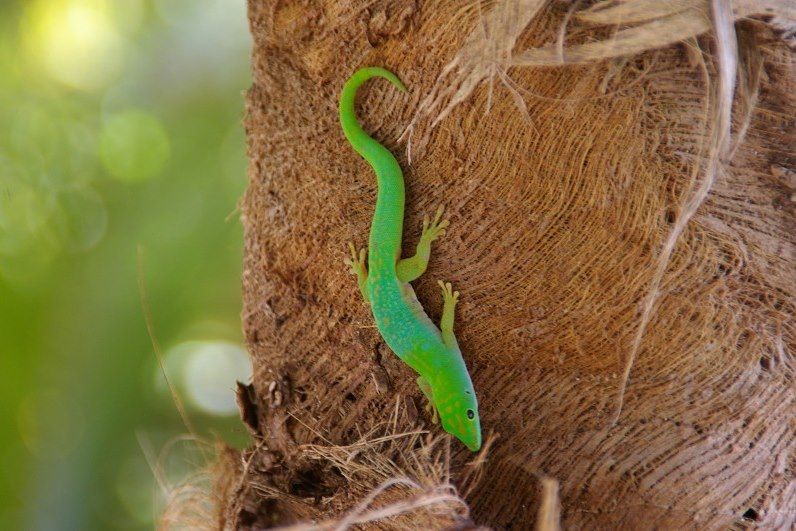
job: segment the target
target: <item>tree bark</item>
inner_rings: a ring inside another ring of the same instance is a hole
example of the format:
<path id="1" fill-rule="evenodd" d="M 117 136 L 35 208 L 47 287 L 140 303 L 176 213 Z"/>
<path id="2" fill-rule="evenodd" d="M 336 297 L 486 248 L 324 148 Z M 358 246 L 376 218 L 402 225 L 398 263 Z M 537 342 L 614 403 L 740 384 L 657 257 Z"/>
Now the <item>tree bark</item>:
<path id="1" fill-rule="evenodd" d="M 379 528 L 473 528 L 476 524 L 498 529 L 555 528 L 559 515 L 564 528 L 726 528 L 734 525 L 788 528 L 796 506 L 793 359 L 794 259 L 793 56 L 783 38 L 761 19 L 735 23 L 723 2 L 697 3 L 675 12 L 632 16 L 583 8 L 567 2 L 285 1 L 250 0 L 254 83 L 247 96 L 250 185 L 242 204 L 245 233 L 243 325 L 255 368 L 253 384 L 238 394 L 256 443 L 245 452 L 224 511 L 229 526 L 245 528 L 316 521 L 319 528 L 360 523 Z M 445 203 L 451 224 L 414 289 L 433 320 L 442 313 L 436 280 L 450 281 L 461 292 L 456 331 L 479 397 L 486 447 L 476 457 L 430 422 L 413 374 L 384 345 L 345 265 L 348 241 L 365 246 L 376 193 L 374 174 L 345 142 L 337 117 L 337 95 L 348 76 L 361 66 L 386 66 L 410 88 L 407 96 L 376 80 L 362 88 L 358 108 L 362 126 L 397 155 L 406 179 L 405 257 L 415 248 L 423 216 Z"/>

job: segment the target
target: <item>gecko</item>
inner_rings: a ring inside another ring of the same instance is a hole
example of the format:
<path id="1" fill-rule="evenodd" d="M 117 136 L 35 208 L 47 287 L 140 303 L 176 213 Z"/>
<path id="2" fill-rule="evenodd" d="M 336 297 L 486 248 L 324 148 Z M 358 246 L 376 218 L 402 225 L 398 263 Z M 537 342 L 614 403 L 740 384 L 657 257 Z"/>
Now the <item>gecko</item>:
<path id="1" fill-rule="evenodd" d="M 440 206 L 431 220 L 426 215 L 414 257 L 401 258 L 405 202 L 404 179 L 400 165 L 390 151 L 366 133 L 358 122 L 355 110 L 355 98 L 358 88 L 369 79 L 376 77 L 384 78 L 402 92 L 407 90 L 397 76 L 384 68 L 366 67 L 358 70 L 348 79 L 342 90 L 339 103 L 339 116 L 344 135 L 356 152 L 368 162 L 376 174 L 378 192 L 369 237 L 368 248 L 357 251 L 353 243 L 349 243 L 350 257 L 347 262 L 357 279 L 360 292 L 370 306 L 378 331 L 392 351 L 418 374 L 417 383 L 440 420 L 443 429 L 457 438 L 472 452 L 481 448 L 481 430 L 476 394 L 453 330 L 454 312 L 459 296 L 449 283 L 438 281 L 443 297 L 443 310 L 439 329 L 428 317 L 410 284 L 424 273 L 429 262 L 431 243 L 444 234 L 450 222 L 442 219 L 444 207 Z"/>

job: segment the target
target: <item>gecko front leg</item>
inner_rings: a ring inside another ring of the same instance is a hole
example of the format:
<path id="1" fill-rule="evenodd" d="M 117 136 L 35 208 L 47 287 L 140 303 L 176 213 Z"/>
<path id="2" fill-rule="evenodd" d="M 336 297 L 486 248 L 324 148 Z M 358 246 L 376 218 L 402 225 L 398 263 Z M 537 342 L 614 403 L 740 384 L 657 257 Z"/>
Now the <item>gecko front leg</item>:
<path id="1" fill-rule="evenodd" d="M 413 281 L 423 274 L 427 268 L 430 256 L 431 247 L 431 243 L 438 238 L 444 235 L 449 224 L 449 220 L 442 220 L 442 216 L 444 212 L 444 206 L 440 204 L 432 221 L 430 221 L 428 216 L 424 217 L 421 236 L 416 248 L 416 254 L 409 258 L 399 260 L 396 270 L 399 281 L 407 283 Z"/>
<path id="2" fill-rule="evenodd" d="M 369 304 L 369 297 L 367 287 L 368 272 L 365 263 L 366 253 L 366 249 L 361 249 L 358 254 L 353 243 L 349 243 L 349 248 L 352 256 L 344 261 L 351 269 L 351 273 L 357 277 L 359 289 L 365 302 Z"/>

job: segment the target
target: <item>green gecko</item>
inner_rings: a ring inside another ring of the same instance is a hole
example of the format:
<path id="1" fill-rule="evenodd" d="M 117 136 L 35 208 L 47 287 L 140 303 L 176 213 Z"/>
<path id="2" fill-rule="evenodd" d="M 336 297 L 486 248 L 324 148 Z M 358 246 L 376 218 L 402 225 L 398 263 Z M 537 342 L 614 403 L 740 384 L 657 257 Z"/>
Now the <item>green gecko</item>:
<path id="1" fill-rule="evenodd" d="M 415 256 L 401 260 L 401 254 L 405 196 L 402 170 L 392 153 L 363 131 L 357 120 L 355 110 L 355 96 L 358 88 L 372 77 L 383 77 L 404 93 L 407 89 L 393 73 L 381 68 L 372 67 L 357 70 L 346 83 L 341 94 L 339 108 L 341 125 L 346 137 L 353 147 L 375 170 L 378 186 L 378 194 L 370 232 L 368 268 L 365 264 L 366 250 L 357 253 L 353 244 L 349 244 L 351 252 L 350 266 L 357 279 L 362 296 L 370 305 L 378 330 L 390 348 L 406 363 L 420 375 L 417 380 L 419 387 L 439 414 L 443 428 L 461 441 L 472 451 L 478 451 L 481 446 L 481 434 L 476 395 L 453 331 L 454 310 L 460 293 L 452 290 L 450 283 L 439 282 L 445 302 L 439 330 L 424 311 L 409 283 L 424 273 L 429 261 L 431 243 L 445 232 L 448 221 L 441 221 L 443 206 L 438 209 L 432 221 L 426 216 Z"/>

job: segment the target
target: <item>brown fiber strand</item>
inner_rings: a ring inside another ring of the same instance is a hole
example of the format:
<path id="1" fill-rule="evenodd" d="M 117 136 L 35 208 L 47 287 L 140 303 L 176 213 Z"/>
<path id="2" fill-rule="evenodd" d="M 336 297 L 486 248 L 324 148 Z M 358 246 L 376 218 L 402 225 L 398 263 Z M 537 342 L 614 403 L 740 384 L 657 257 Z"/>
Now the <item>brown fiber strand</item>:
<path id="1" fill-rule="evenodd" d="M 675 247 L 686 227 L 706 199 L 715 181 L 717 173 L 721 171 L 721 157 L 726 156 L 730 145 L 730 132 L 732 105 L 734 97 L 737 68 L 737 58 L 736 39 L 729 0 L 712 0 L 711 11 L 716 35 L 718 82 L 715 90 L 717 94 L 712 112 L 713 116 L 710 127 L 702 128 L 704 132 L 699 136 L 708 138 L 706 162 L 703 171 L 698 164 L 694 166 L 695 172 L 704 173 L 700 184 L 676 217 L 676 221 L 661 250 L 649 292 L 643 302 L 639 326 L 632 344 L 619 385 L 619 396 L 616 409 L 612 419 L 613 426 L 617 423 L 621 415 L 625 394 L 631 371 L 652 315 L 655 304 L 660 296 L 660 287 Z M 708 90 L 713 90 L 706 67 L 702 64 Z M 706 94 L 706 106 L 710 106 L 710 94 Z"/>
<path id="2" fill-rule="evenodd" d="M 793 148 L 796 66 L 790 44 L 793 2 L 740 0 L 572 2 L 436 0 L 304 1 L 249 0 L 249 14 L 255 42 L 246 120 L 251 178 L 241 209 L 245 233 L 243 325 L 255 368 L 248 426 L 258 442 L 228 468 L 234 481 L 223 506 L 227 526 L 251 529 L 285 526 L 325 528 L 410 529 L 542 528 L 560 517 L 561 528 L 650 529 L 788 528 L 796 518 L 796 394 L 794 390 L 796 210 Z M 346 145 L 337 120 L 337 93 L 350 72 L 363 65 L 386 66 L 407 82 L 408 95 L 375 81 L 364 86 L 357 106 L 364 128 L 398 155 L 407 180 L 406 253 L 414 248 L 423 216 L 445 202 L 451 221 L 449 232 L 435 245 L 429 270 L 415 284 L 419 299 L 434 320 L 442 313 L 435 281 L 448 280 L 462 293 L 455 328 L 479 396 L 487 447 L 474 457 L 430 422 L 412 372 L 384 346 L 344 264 L 347 242 L 365 245 L 375 197 L 372 170 Z"/>

